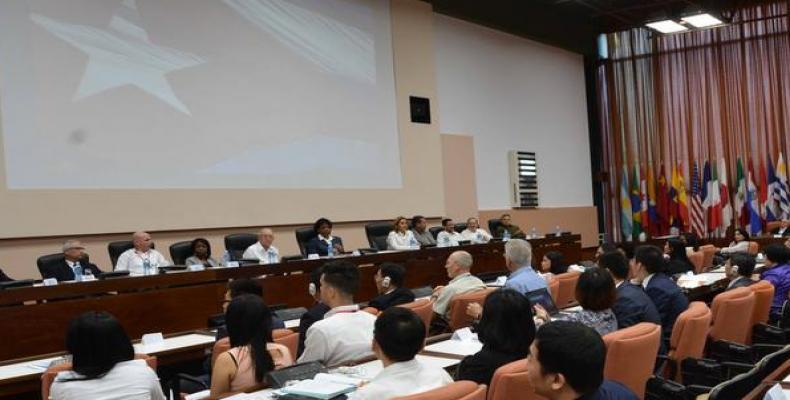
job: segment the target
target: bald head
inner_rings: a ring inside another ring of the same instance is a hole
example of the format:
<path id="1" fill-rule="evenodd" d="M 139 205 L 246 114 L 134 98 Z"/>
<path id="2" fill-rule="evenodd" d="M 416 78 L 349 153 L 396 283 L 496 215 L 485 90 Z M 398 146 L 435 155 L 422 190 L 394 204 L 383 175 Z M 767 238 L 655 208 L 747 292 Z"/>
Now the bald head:
<path id="1" fill-rule="evenodd" d="M 145 252 L 149 250 L 151 246 L 151 235 L 143 231 L 139 231 L 134 233 L 132 237 L 133 241 L 134 248 L 138 251 Z"/>
<path id="2" fill-rule="evenodd" d="M 454 251 L 447 259 L 445 266 L 449 278 L 454 278 L 459 275 L 469 272 L 473 263 L 473 259 L 470 253 L 463 251 Z"/>
<path id="3" fill-rule="evenodd" d="M 272 245 L 274 238 L 273 231 L 269 228 L 262 228 L 258 234 L 258 239 L 262 246 L 268 249 Z"/>

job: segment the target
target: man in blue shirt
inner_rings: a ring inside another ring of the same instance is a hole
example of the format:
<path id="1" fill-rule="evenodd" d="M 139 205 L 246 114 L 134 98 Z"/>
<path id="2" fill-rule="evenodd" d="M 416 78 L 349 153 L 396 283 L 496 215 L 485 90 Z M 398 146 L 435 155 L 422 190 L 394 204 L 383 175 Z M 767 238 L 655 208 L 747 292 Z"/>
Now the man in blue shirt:
<path id="1" fill-rule="evenodd" d="M 511 239 L 505 245 L 505 260 L 507 269 L 511 272 L 504 285 L 505 288 L 513 289 L 523 294 L 532 291 L 547 287 L 546 280 L 536 273 L 531 266 L 532 258 L 532 251 L 530 243 L 522 239 Z"/>

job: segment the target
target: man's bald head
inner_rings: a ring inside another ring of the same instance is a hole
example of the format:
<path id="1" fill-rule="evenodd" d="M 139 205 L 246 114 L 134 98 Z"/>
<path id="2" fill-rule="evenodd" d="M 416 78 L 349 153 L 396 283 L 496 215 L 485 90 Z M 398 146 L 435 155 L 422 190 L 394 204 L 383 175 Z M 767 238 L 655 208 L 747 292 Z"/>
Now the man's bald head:
<path id="1" fill-rule="evenodd" d="M 151 246 L 151 235 L 144 231 L 139 231 L 134 233 L 132 237 L 133 241 L 134 248 L 139 251 L 144 252 L 149 250 Z"/>

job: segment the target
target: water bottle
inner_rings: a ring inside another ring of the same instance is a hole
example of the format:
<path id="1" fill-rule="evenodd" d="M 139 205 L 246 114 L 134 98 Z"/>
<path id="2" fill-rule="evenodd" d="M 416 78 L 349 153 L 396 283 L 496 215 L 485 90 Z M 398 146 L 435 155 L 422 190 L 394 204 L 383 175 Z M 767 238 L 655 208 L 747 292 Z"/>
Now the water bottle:
<path id="1" fill-rule="evenodd" d="M 91 270 L 89 269 L 84 269 L 83 272 L 82 276 L 82 280 L 85 280 L 90 281 L 95 280 L 95 277 L 93 275 Z"/>
<path id="2" fill-rule="evenodd" d="M 331 258 L 334 256 L 334 249 L 332 244 L 331 242 L 327 244 L 327 255 L 330 259 Z"/>
<path id="3" fill-rule="evenodd" d="M 560 236 L 561 234 L 560 226 L 558 224 L 555 228 L 555 234 L 556 236 Z"/>
<path id="4" fill-rule="evenodd" d="M 75 279 L 75 281 L 79 282 L 82 281 L 83 276 L 83 269 L 79 262 L 78 261 L 74 263 L 74 268 L 73 268 Z"/>
<path id="5" fill-rule="evenodd" d="M 483 238 L 482 234 L 478 232 L 476 236 L 476 242 L 479 243 L 483 243 Z"/>
<path id="6" fill-rule="evenodd" d="M 409 244 L 411 248 L 419 248 L 419 245 L 416 239 L 417 238 L 412 237 Z"/>
<path id="7" fill-rule="evenodd" d="M 449 247 L 450 245 L 451 240 L 449 235 L 445 235 L 444 238 L 444 242 L 445 246 Z"/>
<path id="8" fill-rule="evenodd" d="M 229 251 L 226 250 L 223 254 L 221 261 L 221 264 L 226 267 L 231 260 L 231 259 Z"/>
<path id="9" fill-rule="evenodd" d="M 505 229 L 503 232 L 503 241 L 507 241 L 509 240 L 511 236 L 509 230 Z"/>
<path id="10" fill-rule="evenodd" d="M 145 259 L 143 262 L 143 274 L 146 275 L 151 275 L 151 263 L 149 259 Z"/>
<path id="11" fill-rule="evenodd" d="M 538 233 L 536 228 L 533 226 L 531 230 L 531 235 L 529 236 L 534 239 L 538 237 Z"/>

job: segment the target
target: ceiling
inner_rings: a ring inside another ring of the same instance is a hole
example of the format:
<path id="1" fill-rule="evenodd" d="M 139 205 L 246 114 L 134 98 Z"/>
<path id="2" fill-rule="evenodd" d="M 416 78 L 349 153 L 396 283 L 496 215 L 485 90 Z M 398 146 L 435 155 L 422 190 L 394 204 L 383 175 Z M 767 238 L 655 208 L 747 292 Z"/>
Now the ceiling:
<path id="1" fill-rule="evenodd" d="M 584 54 L 595 54 L 595 42 L 598 34 L 623 30 L 642 25 L 649 21 L 696 11 L 720 12 L 727 13 L 734 9 L 766 1 L 754 0 L 485 0 L 422 0 L 432 4 L 435 12 L 461 19 Z"/>

